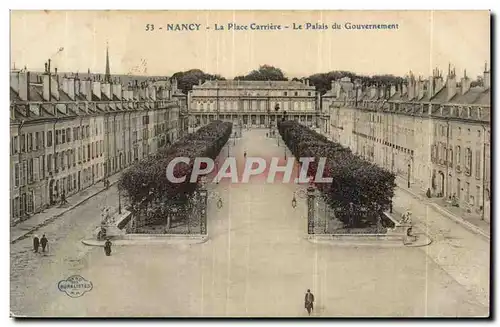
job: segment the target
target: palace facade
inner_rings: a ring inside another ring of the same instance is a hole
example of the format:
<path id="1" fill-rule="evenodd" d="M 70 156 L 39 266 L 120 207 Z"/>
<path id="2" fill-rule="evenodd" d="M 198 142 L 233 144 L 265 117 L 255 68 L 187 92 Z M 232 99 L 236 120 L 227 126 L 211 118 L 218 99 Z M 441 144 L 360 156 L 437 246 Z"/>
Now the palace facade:
<path id="1" fill-rule="evenodd" d="M 429 79 L 415 78 L 411 73 L 404 84 L 364 87 L 346 78 L 332 82 L 332 90 L 325 95 L 324 105 L 330 116 L 330 129 L 327 134 L 329 138 L 350 148 L 354 152 L 367 159 L 394 172 L 412 185 L 417 185 L 424 192 L 429 191 L 433 197 L 443 197 L 449 200 L 454 196 L 458 201 L 459 206 L 481 215 L 487 222 L 490 218 L 491 184 L 491 100 L 490 71 L 485 67 L 482 86 L 471 87 L 471 80 L 465 73 L 459 82 L 455 71 L 450 66 L 446 80 L 437 69 Z"/>
<path id="2" fill-rule="evenodd" d="M 11 179 L 10 183 L 11 223 L 15 223 L 60 202 L 62 195 L 67 196 L 81 191 L 126 168 L 136 161 L 156 152 L 158 148 L 175 141 L 181 132 L 179 118 L 180 107 L 179 100 L 174 97 L 176 91 L 169 85 L 159 85 L 153 81 L 133 82 L 123 86 L 119 79 L 110 75 L 108 65 L 105 77 L 89 74 L 85 78 L 75 74 L 64 76 L 50 70 L 50 60 L 42 74 L 19 70 L 10 72 L 10 132 L 11 140 L 10 155 Z"/>
<path id="3" fill-rule="evenodd" d="M 309 85 L 309 81 L 261 81 L 215 80 L 202 83 L 193 87 L 188 96 L 190 120 L 190 124 L 195 126 L 204 125 L 213 120 L 220 120 L 233 122 L 236 126 L 261 127 L 275 126 L 277 121 L 286 112 L 288 119 L 293 119 L 299 121 L 308 126 L 315 127 L 319 124 L 320 112 L 317 103 L 317 93 L 314 86 Z"/>

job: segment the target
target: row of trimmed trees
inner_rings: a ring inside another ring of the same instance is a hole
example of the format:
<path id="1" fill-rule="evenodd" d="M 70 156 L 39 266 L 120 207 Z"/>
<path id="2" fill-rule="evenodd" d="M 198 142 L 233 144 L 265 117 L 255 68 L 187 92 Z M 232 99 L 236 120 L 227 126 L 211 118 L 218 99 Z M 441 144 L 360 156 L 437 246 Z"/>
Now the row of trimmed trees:
<path id="1" fill-rule="evenodd" d="M 153 155 L 140 161 L 122 174 L 119 181 L 119 188 L 125 191 L 131 205 L 135 206 L 139 204 L 150 203 L 160 204 L 157 209 L 167 206 L 173 202 L 184 202 L 199 187 L 198 183 L 191 183 L 190 179 L 195 157 L 207 157 L 215 159 L 231 135 L 232 123 L 219 121 L 214 121 L 202 127 L 195 132 L 187 135 L 168 147 L 161 148 Z M 185 182 L 179 183 L 172 183 L 167 177 L 166 169 L 169 163 L 176 157 L 190 157 L 190 164 L 177 163 L 174 168 L 174 177 L 186 176 Z"/>
<path id="2" fill-rule="evenodd" d="M 295 121 L 280 121 L 277 127 L 284 141 L 297 159 L 301 157 L 311 157 L 316 159 L 309 165 L 308 176 L 316 177 L 317 165 L 320 158 L 326 158 L 326 163 L 322 176 L 332 178 L 332 183 L 315 183 L 315 185 L 337 217 L 349 228 L 375 226 L 384 213 L 389 209 L 394 195 L 395 181 L 395 175 L 388 171 L 373 164 L 354 154 L 347 148 L 337 143 L 330 141 L 324 136 Z"/>

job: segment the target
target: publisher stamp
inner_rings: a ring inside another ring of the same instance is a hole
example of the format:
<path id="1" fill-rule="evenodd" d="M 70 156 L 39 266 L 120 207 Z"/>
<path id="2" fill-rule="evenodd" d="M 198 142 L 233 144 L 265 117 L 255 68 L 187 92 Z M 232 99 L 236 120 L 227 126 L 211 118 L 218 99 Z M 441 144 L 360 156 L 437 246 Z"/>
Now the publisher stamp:
<path id="1" fill-rule="evenodd" d="M 79 275 L 73 275 L 64 280 L 59 281 L 58 285 L 58 289 L 62 292 L 66 293 L 66 295 L 70 297 L 75 298 L 83 296 L 86 292 L 90 292 L 93 288 L 92 282 L 87 280 Z"/>

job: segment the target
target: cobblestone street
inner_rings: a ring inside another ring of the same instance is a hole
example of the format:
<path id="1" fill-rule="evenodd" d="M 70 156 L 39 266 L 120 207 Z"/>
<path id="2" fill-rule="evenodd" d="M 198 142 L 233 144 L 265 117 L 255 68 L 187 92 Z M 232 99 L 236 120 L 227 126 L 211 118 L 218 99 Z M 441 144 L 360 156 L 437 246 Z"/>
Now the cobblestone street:
<path id="1" fill-rule="evenodd" d="M 394 248 L 336 246 L 310 243 L 307 239 L 306 199 L 299 199 L 295 209 L 290 206 L 296 184 L 268 184 L 257 176 L 248 184 L 230 184 L 227 178 L 219 184 L 209 186 L 221 194 L 224 205 L 219 210 L 215 201 L 209 201 L 208 220 L 209 242 L 196 245 L 114 246 L 112 257 L 106 257 L 100 247 L 86 247 L 79 241 L 89 235 L 100 220 L 100 206 L 117 204 L 116 186 L 104 192 L 36 232 L 49 238 L 50 250 L 48 256 L 36 255 L 31 250 L 31 237 L 11 245 L 11 310 L 15 315 L 58 316 L 249 316 L 306 317 L 303 300 L 305 292 L 309 287 L 316 297 L 314 316 L 350 317 L 375 316 L 387 317 L 424 316 L 488 316 L 489 242 L 435 212 L 400 190 L 396 191 L 395 210 L 411 208 L 417 226 L 428 233 L 434 241 L 430 246 L 419 248 L 402 247 Z M 245 150 L 248 157 L 255 156 L 266 158 L 284 155 L 283 143 L 266 137 L 267 129 L 244 131 L 243 138 L 229 141 L 229 153 L 241 162 Z M 71 298 L 57 289 L 57 282 L 75 274 L 80 275 L 93 283 L 93 289 L 79 298 Z"/>

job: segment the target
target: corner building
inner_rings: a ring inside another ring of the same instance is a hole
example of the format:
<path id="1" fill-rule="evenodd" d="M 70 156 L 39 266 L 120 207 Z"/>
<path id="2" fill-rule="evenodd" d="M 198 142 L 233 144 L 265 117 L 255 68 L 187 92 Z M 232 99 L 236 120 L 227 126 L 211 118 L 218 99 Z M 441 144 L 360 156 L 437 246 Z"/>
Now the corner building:
<path id="1" fill-rule="evenodd" d="M 156 152 L 159 148 L 175 141 L 179 134 L 179 101 L 173 99 L 174 90 L 154 85 L 153 81 L 134 81 L 125 86 L 121 84 L 118 77 L 109 76 L 109 67 L 104 77 L 88 74 L 85 78 L 75 74 L 62 76 L 50 70 L 50 60 L 43 73 L 31 73 L 25 70 L 10 72 L 10 171 L 11 224 L 15 224 L 48 207 L 60 203 L 61 195 L 69 196 L 85 189 L 128 167 L 138 160 Z"/>
<path id="2" fill-rule="evenodd" d="M 430 191 L 432 197 L 442 197 L 450 201 L 453 196 L 457 197 L 459 206 L 482 217 L 486 221 L 490 221 L 491 185 L 491 99 L 490 72 L 485 66 L 482 86 L 471 87 L 471 82 L 465 71 L 462 78 L 458 80 L 454 69 L 449 68 L 446 79 L 442 78 L 442 73 L 436 69 L 428 79 L 416 78 L 411 73 L 402 85 L 380 85 L 364 86 L 346 79 L 332 82 L 332 90 L 328 93 L 323 110 L 329 112 L 330 119 L 329 138 L 349 148 L 357 154 L 393 172 L 410 184 L 418 186 L 423 192 Z"/>

